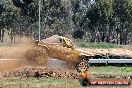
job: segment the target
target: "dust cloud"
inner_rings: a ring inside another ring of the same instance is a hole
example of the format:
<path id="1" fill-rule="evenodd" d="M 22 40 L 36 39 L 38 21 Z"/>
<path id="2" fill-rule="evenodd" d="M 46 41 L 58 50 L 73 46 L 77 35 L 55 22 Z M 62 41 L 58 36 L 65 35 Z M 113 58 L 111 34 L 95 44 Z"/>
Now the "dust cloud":
<path id="1" fill-rule="evenodd" d="M 0 47 L 0 71 L 3 71 L 10 70 L 24 66 L 30 65 L 30 63 L 26 60 L 25 55 L 26 50 L 27 50 L 33 46 L 33 40 L 31 40 L 31 39 L 27 37 L 23 37 L 21 40 L 21 43 L 17 44 L 12 44 L 8 46 L 4 46 Z"/>
<path id="2" fill-rule="evenodd" d="M 31 48 L 32 47 L 33 47 L 35 41 L 34 41 L 27 37 L 23 37 L 21 40 L 21 43 L 17 44 L 15 44 L 8 46 L 4 46 L 0 47 L 0 72 L 7 71 L 8 71 L 22 67 L 27 66 L 32 66 L 37 67 L 38 65 L 27 60 L 25 56 L 27 50 Z M 46 64 L 40 66 L 44 66 L 50 69 L 67 69 L 67 62 L 53 59 L 52 58 L 48 58 L 47 62 L 46 63 Z M 46 43 L 48 42 L 46 41 L 51 42 L 56 42 L 56 39 L 59 39 L 55 37 L 57 36 L 52 36 L 52 37 L 42 41 Z M 68 66 L 71 67 L 71 66 L 72 65 Z"/>
<path id="3" fill-rule="evenodd" d="M 27 37 L 23 37 L 20 44 L 13 45 L 7 48 L 9 50 L 5 53 L 8 54 L 6 56 L 7 58 L 11 58 L 18 59 L 19 58 L 20 59 L 24 59 L 24 55 L 27 50 L 28 49 L 32 47 L 33 45 L 33 40 L 31 40 L 31 39 Z"/>

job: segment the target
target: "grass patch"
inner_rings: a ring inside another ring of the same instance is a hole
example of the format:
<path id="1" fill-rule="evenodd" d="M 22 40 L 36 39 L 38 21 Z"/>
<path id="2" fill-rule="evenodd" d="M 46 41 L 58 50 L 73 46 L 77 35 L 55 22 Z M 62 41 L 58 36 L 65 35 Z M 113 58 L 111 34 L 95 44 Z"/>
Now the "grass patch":
<path id="1" fill-rule="evenodd" d="M 59 78 L 61 79 L 55 78 L 45 78 L 43 77 L 39 79 L 31 77 L 25 80 L 17 79 L 10 79 L 6 80 L 8 79 L 2 80 L 0 80 L 0 88 L 2 87 L 3 88 L 79 88 L 81 87 L 78 80 L 67 79 L 63 79 Z"/>
<path id="2" fill-rule="evenodd" d="M 93 73 L 114 73 L 115 74 L 122 73 L 126 74 L 124 73 L 131 73 L 132 71 L 132 67 L 122 67 L 108 66 L 102 66 L 98 67 L 90 67 L 89 73 L 90 71 L 91 75 Z"/>
<path id="3" fill-rule="evenodd" d="M 120 46 L 115 44 L 102 42 L 94 43 L 89 42 L 82 40 L 76 40 L 76 44 L 78 47 L 89 48 L 118 48 L 122 46 Z"/>

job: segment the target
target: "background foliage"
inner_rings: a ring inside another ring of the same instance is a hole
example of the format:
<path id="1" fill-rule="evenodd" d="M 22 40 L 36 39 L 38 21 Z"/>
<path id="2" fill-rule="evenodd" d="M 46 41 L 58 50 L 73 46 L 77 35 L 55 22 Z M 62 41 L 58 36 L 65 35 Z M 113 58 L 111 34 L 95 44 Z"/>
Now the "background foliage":
<path id="1" fill-rule="evenodd" d="M 116 44 L 131 44 L 132 42 L 132 1 L 130 0 L 42 0 L 41 7 L 42 5 L 41 12 L 41 30 L 41 38 L 45 38 L 55 34 L 66 36 L 71 36 L 75 39 L 82 39 L 86 41 L 93 42 L 104 42 Z M 1 42 L 4 42 L 4 37 L 7 33 L 12 43 L 14 39 L 14 43 L 15 41 L 16 36 L 17 37 L 28 36 L 38 39 L 38 0 L 33 0 L 35 1 L 30 4 L 21 6 L 22 7 L 17 7 L 13 4 L 12 0 L 0 0 L 0 38 Z"/>

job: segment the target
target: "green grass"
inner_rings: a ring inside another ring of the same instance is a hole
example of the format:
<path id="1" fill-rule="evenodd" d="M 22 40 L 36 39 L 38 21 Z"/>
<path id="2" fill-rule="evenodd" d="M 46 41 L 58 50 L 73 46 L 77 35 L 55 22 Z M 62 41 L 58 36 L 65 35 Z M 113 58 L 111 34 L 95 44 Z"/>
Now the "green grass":
<path id="1" fill-rule="evenodd" d="M 98 67 L 90 67 L 90 71 L 89 69 L 90 73 L 90 74 L 95 73 L 100 73 L 98 74 L 103 73 L 105 73 L 103 74 L 108 73 L 115 74 L 122 73 L 120 74 L 132 73 L 132 67 L 123 67 L 109 66 L 102 66 Z"/>
<path id="2" fill-rule="evenodd" d="M 78 47 L 89 48 L 119 48 L 120 46 L 115 44 L 102 42 L 94 43 L 89 42 L 82 40 L 78 40 L 77 39 L 76 44 Z"/>
<path id="3" fill-rule="evenodd" d="M 43 77 L 39 79 L 31 77 L 25 80 L 19 79 L 10 79 L 6 80 L 8 79 L 0 80 L 0 88 L 2 87 L 5 88 L 75 88 L 79 87 L 79 88 L 82 86 L 80 85 L 78 80 L 67 79 L 63 79 L 59 78 L 61 79 L 53 78 L 45 78 Z"/>

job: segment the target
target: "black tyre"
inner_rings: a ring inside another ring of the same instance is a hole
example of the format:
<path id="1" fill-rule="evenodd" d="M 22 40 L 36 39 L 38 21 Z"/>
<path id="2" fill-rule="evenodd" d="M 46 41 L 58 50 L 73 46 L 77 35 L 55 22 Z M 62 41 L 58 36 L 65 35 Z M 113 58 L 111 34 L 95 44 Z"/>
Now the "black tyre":
<path id="1" fill-rule="evenodd" d="M 81 78 L 83 79 L 79 80 L 80 84 L 85 87 L 86 86 L 90 85 L 89 79 L 87 78 Z"/>
<path id="2" fill-rule="evenodd" d="M 84 71 L 88 71 L 89 66 L 88 59 L 87 57 L 80 57 L 77 62 L 76 64 L 76 68 L 77 72 L 81 72 L 81 71 L 83 67 Z"/>

